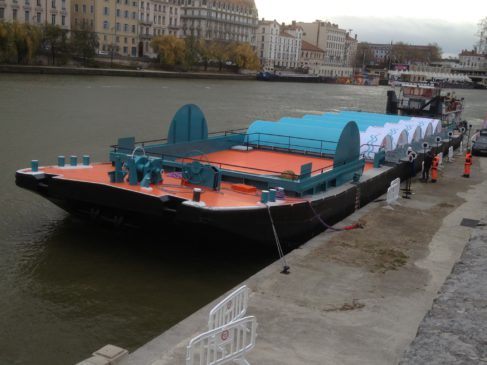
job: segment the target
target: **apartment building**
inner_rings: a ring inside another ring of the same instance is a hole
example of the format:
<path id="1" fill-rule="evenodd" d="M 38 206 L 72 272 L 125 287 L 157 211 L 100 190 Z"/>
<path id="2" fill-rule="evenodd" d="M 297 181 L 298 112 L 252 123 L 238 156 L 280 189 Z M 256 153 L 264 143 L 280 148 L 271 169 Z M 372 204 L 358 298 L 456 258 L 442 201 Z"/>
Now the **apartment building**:
<path id="1" fill-rule="evenodd" d="M 70 30 L 70 0 L 0 0 L 0 21 L 4 21 L 9 22 L 14 21 L 22 23 L 27 23 L 37 25 L 43 25 L 48 24 L 60 26 L 63 29 Z"/>
<path id="2" fill-rule="evenodd" d="M 277 23 L 277 21 L 267 21 L 263 18 L 259 23 L 257 33 L 256 52 L 261 61 L 261 64 L 264 69 L 274 69 L 275 67 L 292 69 L 299 67 L 299 61 L 301 53 L 302 36 L 303 32 L 301 27 L 297 26 L 295 23 L 289 26 Z"/>
<path id="3" fill-rule="evenodd" d="M 214 40 L 255 44 L 256 31 L 258 24 L 258 15 L 254 0 L 181 0 L 182 14 L 181 13 L 182 31 L 182 36 L 187 38 L 191 36 L 208 40 Z"/>
<path id="4" fill-rule="evenodd" d="M 300 22 L 296 23 L 304 30 L 303 40 L 325 51 L 325 64 L 332 66 L 345 66 L 346 62 L 345 50 L 347 33 L 345 29 L 340 29 L 337 24 L 317 20 L 311 23 Z"/>
<path id="5" fill-rule="evenodd" d="M 324 65 L 325 59 L 325 51 L 305 41 L 302 41 L 300 60 L 299 64 L 301 68 L 305 69 L 309 69 L 313 67 L 320 66 Z"/>
<path id="6" fill-rule="evenodd" d="M 160 35 L 179 34 L 180 14 L 180 8 L 177 0 L 72 0 L 71 10 L 72 14 L 72 30 L 88 29 L 97 33 L 100 43 L 99 54 L 112 54 L 123 56 L 137 57 L 148 56 L 153 57 L 156 53 L 150 48 L 150 43 L 154 36 Z"/>

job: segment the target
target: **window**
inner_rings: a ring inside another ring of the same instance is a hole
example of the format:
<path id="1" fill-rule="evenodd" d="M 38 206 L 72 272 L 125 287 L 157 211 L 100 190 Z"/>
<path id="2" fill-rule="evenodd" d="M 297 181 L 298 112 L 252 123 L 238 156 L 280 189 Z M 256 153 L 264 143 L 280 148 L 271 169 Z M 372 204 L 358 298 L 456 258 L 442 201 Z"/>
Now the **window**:
<path id="1" fill-rule="evenodd" d="M 124 24 L 124 32 L 128 32 L 129 30 L 129 25 L 128 24 Z"/>
<path id="2" fill-rule="evenodd" d="M 108 7 L 104 7 L 104 15 L 107 16 L 109 15 L 109 8 Z"/>
<path id="3" fill-rule="evenodd" d="M 56 0 L 52 0 L 51 2 L 51 6 L 52 8 L 56 8 Z"/>
<path id="4" fill-rule="evenodd" d="M 37 11 L 36 18 L 37 23 L 41 23 L 41 14 L 42 13 L 38 12 Z"/>
<path id="5" fill-rule="evenodd" d="M 118 36 L 116 36 L 116 43 L 119 43 L 120 41 L 120 37 Z"/>
<path id="6" fill-rule="evenodd" d="M 17 9 L 13 9 L 12 12 L 12 16 L 14 21 L 17 20 Z"/>
<path id="7" fill-rule="evenodd" d="M 121 10 L 120 9 L 116 9 L 116 16 L 119 17 L 120 17 L 121 13 Z"/>
<path id="8" fill-rule="evenodd" d="M 136 19 L 136 12 L 132 12 L 132 19 Z"/>
<path id="9" fill-rule="evenodd" d="M 132 25 L 132 33 L 135 33 L 136 32 L 136 28 L 135 25 Z"/>
<path id="10" fill-rule="evenodd" d="M 0 9 L 0 19 L 4 19 L 4 9 L 2 6 Z"/>
<path id="11" fill-rule="evenodd" d="M 66 0 L 62 0 L 62 9 L 65 10 L 66 8 Z"/>
<path id="12" fill-rule="evenodd" d="M 90 8 L 90 13 L 93 14 L 94 12 L 94 5 L 91 5 Z"/>
<path id="13" fill-rule="evenodd" d="M 121 30 L 121 24 L 120 23 L 116 23 L 116 30 L 119 31 Z"/>
<path id="14" fill-rule="evenodd" d="M 128 38 L 126 37 L 124 37 L 124 43 L 127 44 L 128 42 Z"/>
<path id="15" fill-rule="evenodd" d="M 127 54 L 128 50 L 128 47 L 124 46 L 123 49 L 123 53 L 126 54 Z"/>
<path id="16" fill-rule="evenodd" d="M 30 15 L 29 11 L 25 11 L 25 22 L 28 23 L 29 23 L 29 19 Z"/>
<path id="17" fill-rule="evenodd" d="M 83 4 L 82 6 L 82 10 L 83 14 L 86 14 L 86 5 Z"/>
<path id="18" fill-rule="evenodd" d="M 129 17 L 129 13 L 128 10 L 125 10 L 124 13 L 124 17 L 127 18 Z"/>
<path id="19" fill-rule="evenodd" d="M 109 24 L 108 21 L 104 21 L 103 24 L 103 29 L 108 29 L 109 28 Z"/>
<path id="20" fill-rule="evenodd" d="M 37 6 L 41 6 L 41 1 L 40 0 L 36 0 L 38 1 L 36 2 Z"/>
<path id="21" fill-rule="evenodd" d="M 57 15 L 53 14 L 51 16 L 51 24 L 54 25 L 56 24 L 56 16 Z"/>
<path id="22" fill-rule="evenodd" d="M 65 17 L 66 16 L 62 15 L 61 25 L 65 26 L 66 25 L 65 22 Z"/>
<path id="23" fill-rule="evenodd" d="M 74 7 L 75 12 L 77 13 L 79 11 L 79 7 L 78 4 L 75 4 Z"/>

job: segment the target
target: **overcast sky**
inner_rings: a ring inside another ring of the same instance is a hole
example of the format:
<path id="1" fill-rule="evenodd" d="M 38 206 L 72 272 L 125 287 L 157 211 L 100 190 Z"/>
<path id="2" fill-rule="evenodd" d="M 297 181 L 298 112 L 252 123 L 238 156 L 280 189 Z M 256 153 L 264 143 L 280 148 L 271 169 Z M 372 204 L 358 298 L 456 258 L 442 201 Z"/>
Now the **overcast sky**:
<path id="1" fill-rule="evenodd" d="M 317 19 L 330 21 L 338 24 L 341 29 L 352 29 L 352 34 L 357 34 L 359 41 L 378 43 L 400 42 L 424 45 L 432 43 L 437 43 L 443 51 L 444 56 L 457 56 L 462 49 L 472 49 L 474 44 L 479 40 L 476 34 L 480 20 L 487 16 L 487 0 L 440 1 L 436 0 L 409 0 L 403 1 L 367 0 L 255 0 L 259 13 L 259 17 L 280 22 L 289 23 L 293 20 L 311 22 Z"/>

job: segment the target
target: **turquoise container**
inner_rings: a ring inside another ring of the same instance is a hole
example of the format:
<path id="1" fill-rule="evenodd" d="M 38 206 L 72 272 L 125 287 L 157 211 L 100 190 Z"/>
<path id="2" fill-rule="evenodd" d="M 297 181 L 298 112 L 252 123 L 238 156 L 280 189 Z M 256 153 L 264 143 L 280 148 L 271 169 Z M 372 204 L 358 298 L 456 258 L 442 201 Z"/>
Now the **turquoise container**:
<path id="1" fill-rule="evenodd" d="M 90 156 L 88 155 L 83 155 L 83 165 L 85 166 L 89 166 L 90 164 Z"/>
<path id="2" fill-rule="evenodd" d="M 268 203 L 269 199 L 269 191 L 265 190 L 263 190 L 261 194 L 261 203 L 265 204 Z"/>
<path id="3" fill-rule="evenodd" d="M 70 166 L 77 166 L 77 156 L 73 155 L 71 156 L 70 157 Z"/>
<path id="4" fill-rule="evenodd" d="M 59 167 L 64 167 L 65 165 L 65 156 L 60 155 L 57 159 L 58 163 L 57 162 L 58 166 Z"/>
<path id="5" fill-rule="evenodd" d="M 39 164 L 38 160 L 31 160 L 31 171 L 34 172 L 38 172 Z"/>

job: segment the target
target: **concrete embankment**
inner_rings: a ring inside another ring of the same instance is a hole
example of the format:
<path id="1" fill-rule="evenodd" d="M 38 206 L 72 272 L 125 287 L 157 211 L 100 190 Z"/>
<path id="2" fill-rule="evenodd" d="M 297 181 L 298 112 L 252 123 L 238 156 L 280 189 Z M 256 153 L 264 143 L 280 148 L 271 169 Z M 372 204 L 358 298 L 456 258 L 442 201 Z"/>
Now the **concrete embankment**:
<path id="1" fill-rule="evenodd" d="M 210 79 L 233 80 L 255 80 L 255 75 L 232 74 L 218 73 L 190 72 L 173 72 L 149 70 L 143 69 L 137 70 L 102 68 L 61 67 L 47 66 L 31 66 L 9 65 L 0 65 L 0 73 L 12 73 L 35 74 L 66 75 L 104 76 L 142 77 L 151 78 L 168 78 L 191 79 Z"/>
<path id="2" fill-rule="evenodd" d="M 356 212 L 336 226 L 346 225 L 359 221 L 365 224 L 364 229 L 321 234 L 285 257 L 292 271 L 289 275 L 280 274 L 280 262 L 276 262 L 245 281 L 251 290 L 248 314 L 256 316 L 259 323 L 256 347 L 246 357 L 250 363 L 271 365 L 296 364 L 396 364 L 416 335 L 419 325 L 431 306 L 446 278 L 461 255 L 473 229 L 460 224 L 464 218 L 482 220 L 487 204 L 487 162 L 476 157 L 470 179 L 462 178 L 464 158 L 459 156 L 454 162 L 445 163 L 437 184 L 421 183 L 415 178 L 412 185 L 413 194 L 411 199 L 400 199 L 399 204 L 389 208 L 384 202 L 374 202 Z M 207 330 L 208 314 L 216 300 L 123 359 L 121 365 L 146 365 L 185 364 L 186 345 L 191 338 Z M 471 322 L 472 327 L 483 326 L 484 319 Z M 478 281 L 475 291 L 485 291 L 483 283 Z M 460 300 L 455 303 L 461 308 L 463 304 Z M 469 291 L 460 295 L 469 296 Z M 485 249 L 478 254 L 485 255 Z"/>

